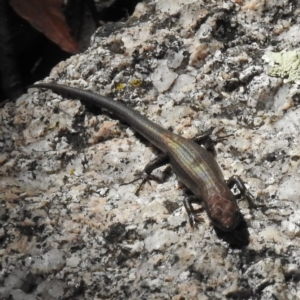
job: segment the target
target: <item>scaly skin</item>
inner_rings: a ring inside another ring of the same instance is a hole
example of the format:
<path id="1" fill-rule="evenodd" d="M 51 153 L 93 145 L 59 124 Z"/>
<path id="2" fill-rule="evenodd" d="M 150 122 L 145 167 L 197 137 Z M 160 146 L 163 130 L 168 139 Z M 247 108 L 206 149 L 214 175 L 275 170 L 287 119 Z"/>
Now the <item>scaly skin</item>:
<path id="1" fill-rule="evenodd" d="M 154 123 L 136 111 L 122 104 L 107 97 L 83 90 L 54 83 L 41 83 L 31 86 L 35 88 L 47 88 L 59 94 L 66 95 L 77 98 L 105 109 L 111 112 L 128 123 L 132 128 L 138 132 L 159 149 L 168 156 L 170 165 L 175 173 L 179 178 L 193 193 L 199 201 L 203 202 L 206 211 L 213 224 L 223 231 L 232 231 L 240 223 L 241 215 L 235 197 L 225 182 L 221 170 L 212 155 L 205 149 L 191 140 L 186 139 L 181 136 L 174 134 Z M 192 227 L 191 216 L 192 212 L 185 206 L 190 216 L 190 220 Z"/>

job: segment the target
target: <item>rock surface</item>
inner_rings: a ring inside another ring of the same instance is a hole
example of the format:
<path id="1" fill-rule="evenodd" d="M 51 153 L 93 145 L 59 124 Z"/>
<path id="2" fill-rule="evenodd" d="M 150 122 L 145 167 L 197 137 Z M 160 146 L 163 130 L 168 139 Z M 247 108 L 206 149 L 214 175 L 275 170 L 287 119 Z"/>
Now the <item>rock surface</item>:
<path id="1" fill-rule="evenodd" d="M 94 91 L 125 102 L 164 127 L 190 138 L 213 126 L 219 136 L 233 134 L 217 144 L 217 158 L 226 179 L 234 174 L 241 176 L 256 199 L 259 208 L 251 209 L 245 201 L 238 202 L 246 222 L 233 232 L 225 234 L 213 228 L 204 212 L 198 213 L 202 221 L 194 231 L 190 228 L 182 203 L 185 191 L 179 188 L 175 176 L 161 168 L 153 173 L 161 180 L 144 186 L 139 196 L 133 195 L 139 183 L 119 185 L 131 181 L 158 152 L 124 124 L 69 97 L 61 97 L 49 91 L 32 90 L 15 104 L 8 104 L 0 110 L 0 167 L 1 223 L 0 234 L 1 250 L 0 293 L 1 299 L 222 299 L 300 299 L 300 172 L 300 93 L 299 82 L 287 82 L 281 77 L 271 77 L 263 57 L 267 53 L 295 49 L 295 33 L 299 33 L 300 9 L 289 1 L 229 1 L 158 0 L 139 4 L 127 23 L 107 23 L 94 34 L 90 49 L 59 64 L 46 80 Z"/>

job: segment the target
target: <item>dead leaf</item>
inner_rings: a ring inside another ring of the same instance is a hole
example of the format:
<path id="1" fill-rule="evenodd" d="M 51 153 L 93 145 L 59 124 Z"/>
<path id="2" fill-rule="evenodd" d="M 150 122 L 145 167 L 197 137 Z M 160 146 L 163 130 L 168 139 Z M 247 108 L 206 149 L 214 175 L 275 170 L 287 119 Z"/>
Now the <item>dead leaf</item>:
<path id="1" fill-rule="evenodd" d="M 9 0 L 10 4 L 16 12 L 20 16 L 25 19 L 34 27 L 41 32 L 66 52 L 74 54 L 79 52 L 79 47 L 77 43 L 73 38 L 70 33 L 70 29 L 68 25 L 62 12 L 63 0 Z"/>

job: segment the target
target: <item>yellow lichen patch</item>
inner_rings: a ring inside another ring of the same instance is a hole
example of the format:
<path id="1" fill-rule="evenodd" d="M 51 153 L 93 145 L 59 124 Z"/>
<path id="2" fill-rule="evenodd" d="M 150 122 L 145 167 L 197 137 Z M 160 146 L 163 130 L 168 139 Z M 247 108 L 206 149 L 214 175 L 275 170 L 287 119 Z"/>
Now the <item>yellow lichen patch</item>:
<path id="1" fill-rule="evenodd" d="M 117 83 L 116 90 L 119 91 L 120 91 L 124 89 L 125 88 L 125 84 L 121 83 L 119 83 L 118 85 Z"/>
<path id="2" fill-rule="evenodd" d="M 136 87 L 140 87 L 142 83 L 142 80 L 140 79 L 134 79 L 130 81 L 130 84 Z"/>

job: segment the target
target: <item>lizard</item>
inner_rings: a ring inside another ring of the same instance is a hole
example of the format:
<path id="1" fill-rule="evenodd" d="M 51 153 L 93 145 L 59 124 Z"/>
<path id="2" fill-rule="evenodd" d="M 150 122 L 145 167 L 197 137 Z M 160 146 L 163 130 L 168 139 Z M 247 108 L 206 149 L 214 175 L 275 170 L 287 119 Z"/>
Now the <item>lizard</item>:
<path id="1" fill-rule="evenodd" d="M 245 196 L 249 201 L 253 197 L 247 189 L 239 176 L 233 176 L 227 181 L 225 181 L 223 174 L 212 153 L 203 146 L 208 140 L 212 141 L 208 132 L 194 139 L 187 139 L 161 127 L 136 111 L 120 102 L 112 100 L 108 97 L 88 91 L 56 83 L 38 83 L 29 87 L 32 88 L 44 88 L 49 89 L 58 94 L 70 96 L 105 109 L 123 120 L 162 152 L 156 159 L 144 167 L 144 173 L 150 175 L 153 170 L 167 163 L 171 165 L 173 171 L 184 185 L 193 193 L 193 197 L 185 198 L 183 202 L 186 209 L 191 227 L 193 228 L 196 222 L 196 212 L 192 204 L 202 202 L 205 210 L 213 225 L 225 232 L 233 231 L 240 223 L 242 218 L 241 213 L 237 204 L 236 197 L 230 189 L 236 185 L 241 195 Z"/>

